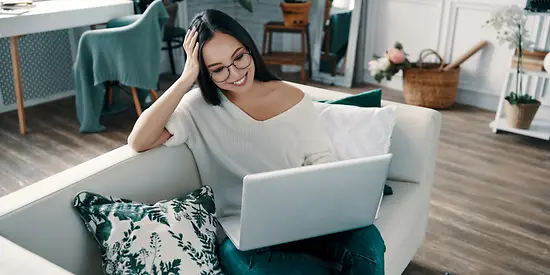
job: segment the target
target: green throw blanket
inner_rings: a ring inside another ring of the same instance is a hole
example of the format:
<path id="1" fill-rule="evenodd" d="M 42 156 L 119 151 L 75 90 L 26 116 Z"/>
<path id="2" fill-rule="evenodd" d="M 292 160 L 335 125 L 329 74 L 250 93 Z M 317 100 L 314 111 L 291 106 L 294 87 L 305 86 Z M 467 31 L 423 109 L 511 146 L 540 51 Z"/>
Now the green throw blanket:
<path id="1" fill-rule="evenodd" d="M 105 81 L 117 81 L 121 84 L 145 90 L 156 89 L 160 72 L 160 56 L 164 27 L 169 17 L 161 0 L 155 0 L 142 15 L 130 15 L 134 19 L 138 16 L 137 20 L 126 26 L 87 31 L 83 34 L 79 41 L 77 58 L 73 68 L 73 78 L 75 86 L 76 108 L 77 114 L 80 124 L 80 132 L 97 132 L 104 131 L 105 127 L 100 123 L 100 116 L 104 108 L 104 102 L 106 90 L 104 85 Z"/>

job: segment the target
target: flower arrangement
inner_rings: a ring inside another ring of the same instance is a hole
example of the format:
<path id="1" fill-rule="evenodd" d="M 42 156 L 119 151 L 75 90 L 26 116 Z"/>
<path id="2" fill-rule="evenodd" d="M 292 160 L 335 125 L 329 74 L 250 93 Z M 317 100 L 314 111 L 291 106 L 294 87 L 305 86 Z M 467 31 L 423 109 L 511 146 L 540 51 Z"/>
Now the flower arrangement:
<path id="1" fill-rule="evenodd" d="M 523 50 L 531 47 L 535 44 L 529 40 L 529 33 L 526 27 L 527 15 L 525 11 L 516 5 L 509 5 L 496 10 L 492 13 L 490 18 L 484 26 L 491 26 L 497 33 L 497 39 L 501 45 L 507 43 L 510 50 L 511 49 L 517 48 L 518 58 L 516 73 L 516 83 L 515 90 L 511 92 L 505 99 L 511 104 L 537 104 L 540 102 L 530 95 L 523 92 L 523 79 L 522 74 L 524 73 L 523 68 Z"/>
<path id="2" fill-rule="evenodd" d="M 381 57 L 375 55 L 373 60 L 368 63 L 370 75 L 374 77 L 377 82 L 380 82 L 384 79 L 391 80 L 392 76 L 396 74 L 401 70 L 412 66 L 411 62 L 407 59 L 407 55 L 404 50 L 403 46 L 400 42 L 396 42 L 393 47 L 387 50 L 385 54 Z"/>

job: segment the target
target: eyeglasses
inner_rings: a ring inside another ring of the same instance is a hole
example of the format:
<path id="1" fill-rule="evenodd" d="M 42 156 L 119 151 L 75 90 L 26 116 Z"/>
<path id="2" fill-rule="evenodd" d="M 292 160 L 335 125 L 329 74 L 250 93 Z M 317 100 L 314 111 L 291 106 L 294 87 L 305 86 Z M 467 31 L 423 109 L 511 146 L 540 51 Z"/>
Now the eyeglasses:
<path id="1" fill-rule="evenodd" d="M 238 69 L 246 69 L 251 63 L 252 58 L 250 52 L 246 52 L 238 55 L 229 66 L 220 67 L 216 69 L 210 73 L 210 76 L 213 81 L 218 83 L 226 81 L 230 76 L 230 72 L 229 67 L 234 66 Z"/>

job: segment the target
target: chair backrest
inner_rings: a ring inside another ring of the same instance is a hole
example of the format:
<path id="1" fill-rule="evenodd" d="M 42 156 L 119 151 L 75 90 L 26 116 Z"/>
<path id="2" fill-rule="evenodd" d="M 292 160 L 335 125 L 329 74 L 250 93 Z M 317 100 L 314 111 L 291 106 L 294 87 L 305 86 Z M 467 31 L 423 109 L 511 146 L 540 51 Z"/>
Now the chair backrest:
<path id="1" fill-rule="evenodd" d="M 168 1 L 164 0 L 162 1 L 167 11 L 169 16 L 169 20 L 167 22 L 165 26 L 168 28 L 171 28 L 175 26 L 175 21 L 177 17 L 178 5 L 177 3 Z M 138 14 L 142 14 L 155 0 L 133 0 L 134 4 L 134 13 Z"/>
<path id="2" fill-rule="evenodd" d="M 169 18 L 165 26 L 167 27 L 165 28 L 172 28 L 175 26 L 175 22 L 177 15 L 178 10 L 178 6 L 176 3 L 172 3 L 170 4 L 165 4 L 165 7 L 169 16 Z"/>
<path id="3" fill-rule="evenodd" d="M 153 1 L 154 3 L 154 0 L 133 0 L 134 4 L 134 13 L 137 14 L 142 14 Z"/>

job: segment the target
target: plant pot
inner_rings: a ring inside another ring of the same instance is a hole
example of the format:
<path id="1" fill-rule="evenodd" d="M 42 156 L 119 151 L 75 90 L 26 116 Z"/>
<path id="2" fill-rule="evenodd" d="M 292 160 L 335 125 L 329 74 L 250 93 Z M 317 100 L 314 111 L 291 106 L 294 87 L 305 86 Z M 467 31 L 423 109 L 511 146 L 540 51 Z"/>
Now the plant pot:
<path id="1" fill-rule="evenodd" d="M 280 5 L 283 13 L 284 19 L 284 24 L 286 27 L 301 26 L 307 25 L 309 22 L 309 11 L 311 6 L 311 2 L 309 1 L 304 3 L 281 3 Z"/>
<path id="2" fill-rule="evenodd" d="M 507 123 L 509 127 L 521 129 L 528 129 L 530 126 L 541 104 L 540 102 L 536 103 L 522 104 L 511 104 L 505 99 L 505 111 Z"/>

